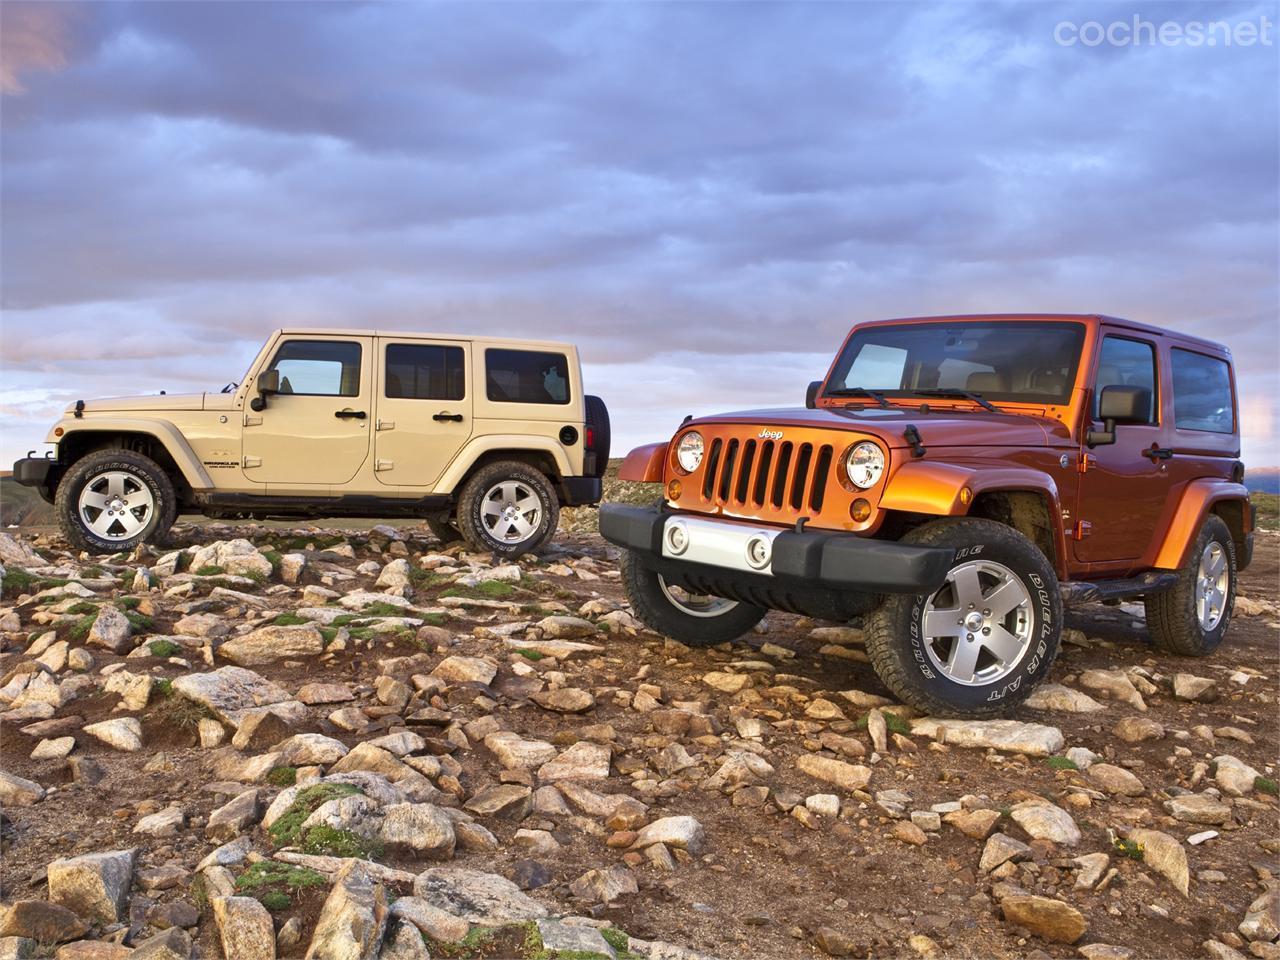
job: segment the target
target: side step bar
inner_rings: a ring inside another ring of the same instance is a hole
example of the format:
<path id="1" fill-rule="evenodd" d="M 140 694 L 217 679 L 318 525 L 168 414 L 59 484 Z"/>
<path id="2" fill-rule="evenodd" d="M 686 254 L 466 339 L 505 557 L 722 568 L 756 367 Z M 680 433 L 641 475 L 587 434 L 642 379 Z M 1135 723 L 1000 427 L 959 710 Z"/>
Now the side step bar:
<path id="1" fill-rule="evenodd" d="M 1174 572 L 1150 572 L 1131 578 L 1093 581 L 1070 581 L 1060 583 L 1059 587 L 1063 605 L 1129 599 L 1147 594 L 1162 592 L 1175 586 L 1178 580 L 1178 574 Z"/>

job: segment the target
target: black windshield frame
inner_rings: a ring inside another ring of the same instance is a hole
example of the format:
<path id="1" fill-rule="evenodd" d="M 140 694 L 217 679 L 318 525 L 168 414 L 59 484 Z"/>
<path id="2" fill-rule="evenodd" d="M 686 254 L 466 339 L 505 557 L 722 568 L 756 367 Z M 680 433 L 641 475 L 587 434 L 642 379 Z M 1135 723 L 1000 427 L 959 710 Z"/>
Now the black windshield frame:
<path id="1" fill-rule="evenodd" d="M 1042 406 L 1068 404 L 1078 376 L 1086 334 L 1085 323 L 1067 320 L 992 320 L 974 319 L 923 323 L 873 324 L 855 330 L 844 345 L 824 385 L 821 397 L 848 403 L 852 398 L 838 395 L 840 388 L 857 387 L 876 391 L 889 398 L 919 397 L 937 402 L 938 397 L 926 398 L 916 390 L 935 388 L 935 384 L 918 383 L 910 388 L 875 382 L 853 383 L 847 380 L 856 360 L 866 345 L 909 350 L 926 347 L 933 358 L 971 362 L 970 357 L 948 354 L 943 339 L 948 336 L 991 337 L 993 352 L 997 347 L 1008 353 L 1015 334 L 1032 334 L 1017 339 L 1037 348 L 1042 353 L 1022 357 L 1019 364 L 1025 371 L 1057 369 L 1063 372 L 1051 375 L 1062 381 L 1058 388 L 1039 391 L 1024 386 L 1020 389 L 971 389 L 988 401 Z M 909 351 L 902 376 L 907 377 L 906 364 L 913 362 Z M 1049 330 L 1062 336 L 1043 336 Z"/>

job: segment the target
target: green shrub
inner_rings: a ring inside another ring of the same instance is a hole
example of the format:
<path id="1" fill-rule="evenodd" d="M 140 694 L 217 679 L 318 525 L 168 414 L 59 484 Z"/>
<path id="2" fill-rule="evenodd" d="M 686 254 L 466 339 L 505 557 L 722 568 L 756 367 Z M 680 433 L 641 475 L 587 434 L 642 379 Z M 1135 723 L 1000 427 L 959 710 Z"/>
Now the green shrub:
<path id="1" fill-rule="evenodd" d="M 193 571 L 196 576 L 208 577 L 224 575 L 226 571 L 223 567 L 216 565 L 205 565 Z"/>
<path id="2" fill-rule="evenodd" d="M 150 630 L 154 623 L 153 618 L 147 615 L 139 613 L 133 610 L 127 609 L 123 611 L 124 615 L 135 631 L 142 632 Z"/>
<path id="3" fill-rule="evenodd" d="M 382 844 L 378 841 L 365 838 L 349 831 L 339 830 L 326 825 L 318 825 L 308 829 L 302 839 L 302 849 L 306 854 L 354 858 L 372 860 L 382 854 Z"/>
<path id="4" fill-rule="evenodd" d="M 1135 841 L 1117 838 L 1114 842 L 1114 846 L 1117 852 L 1122 856 L 1139 861 L 1143 860 L 1145 851 L 1142 845 Z"/>
<path id="5" fill-rule="evenodd" d="M 511 584 L 501 581 L 483 581 L 472 587 L 466 586 L 457 586 L 451 587 L 441 592 L 440 597 L 460 597 L 476 599 L 484 599 L 501 600 L 509 598 L 517 589 Z"/>
<path id="6" fill-rule="evenodd" d="M 272 769 L 268 774 L 266 778 L 267 782 L 275 786 L 284 787 L 296 785 L 297 771 L 296 767 L 290 766 L 279 766 Z"/>
<path id="7" fill-rule="evenodd" d="M 1276 780 L 1259 775 L 1255 778 L 1254 787 L 1259 791 L 1271 795 L 1277 795 L 1278 791 L 1278 785 Z"/>
<path id="8" fill-rule="evenodd" d="M 20 568 L 11 567 L 6 569 L 3 579 L 3 596 L 8 597 L 16 597 L 20 595 L 35 592 L 33 588 L 41 579 Z"/>
<path id="9" fill-rule="evenodd" d="M 545 655 L 535 650 L 522 648 L 518 648 L 514 651 L 518 654 L 531 661 L 538 661 L 545 658 Z"/>
<path id="10" fill-rule="evenodd" d="M 274 549 L 260 551 L 264 557 L 270 562 L 274 573 L 279 573 L 282 560 L 282 554 Z"/>
<path id="11" fill-rule="evenodd" d="M 331 800 L 360 793 L 359 789 L 353 785 L 340 783 L 318 783 L 302 789 L 285 812 L 268 828 L 268 832 L 277 847 L 297 843 L 302 824 L 318 807 Z"/>
<path id="12" fill-rule="evenodd" d="M 66 613 L 77 615 L 96 615 L 98 612 L 98 605 L 86 601 L 82 601 L 74 604 L 66 610 Z"/>
<path id="13" fill-rule="evenodd" d="M 323 642 L 326 647 L 336 639 L 338 634 L 338 628 L 330 626 L 320 626 L 318 629 L 322 636 Z"/>
<path id="14" fill-rule="evenodd" d="M 96 620 L 96 614 L 83 617 L 75 621 L 68 629 L 68 636 L 71 640 L 82 642 L 87 639 Z"/>
<path id="15" fill-rule="evenodd" d="M 1044 758 L 1044 763 L 1052 769 L 1059 770 L 1079 770 L 1078 765 L 1071 759 L 1064 757 L 1051 757 Z"/>
<path id="16" fill-rule="evenodd" d="M 425 624 L 441 627 L 447 623 L 449 618 L 446 613 L 424 613 L 421 617 Z"/>
<path id="17" fill-rule="evenodd" d="M 178 644 L 170 640 L 164 639 L 159 639 L 151 641 L 148 645 L 148 648 L 152 656 L 163 658 L 167 658 L 175 656 L 182 652 L 183 648 Z"/>
<path id="18" fill-rule="evenodd" d="M 156 678 L 153 683 L 152 689 L 158 696 L 166 698 L 173 696 L 173 681 L 168 678 Z"/>
<path id="19" fill-rule="evenodd" d="M 886 723 L 886 728 L 889 733 L 896 733 L 904 735 L 910 735 L 910 724 L 894 713 L 882 710 L 882 715 Z M 867 730 L 870 711 L 855 722 L 858 730 Z"/>
<path id="20" fill-rule="evenodd" d="M 267 910 L 271 912 L 276 912 L 289 909 L 292 905 L 292 898 L 287 894 L 281 891 L 275 890 L 268 890 L 261 894 L 258 899 Z"/>
<path id="21" fill-rule="evenodd" d="M 142 598 L 129 596 L 120 597 L 115 600 L 116 605 L 123 610 L 132 610 L 139 606 Z"/>
<path id="22" fill-rule="evenodd" d="M 235 886 L 238 891 L 253 894 L 263 890 L 276 889 L 298 890 L 328 886 L 328 880 L 321 874 L 309 868 L 296 866 L 271 860 L 262 860 L 253 864 L 235 880 Z"/>
<path id="23" fill-rule="evenodd" d="M 312 622 L 306 618 L 297 615 L 297 614 L 285 612 L 275 618 L 274 624 L 278 626 L 284 626 L 305 625 Z"/>
<path id="24" fill-rule="evenodd" d="M 365 618 L 376 617 L 401 617 L 410 615 L 409 610 L 383 601 L 375 601 L 365 606 L 360 614 Z"/>

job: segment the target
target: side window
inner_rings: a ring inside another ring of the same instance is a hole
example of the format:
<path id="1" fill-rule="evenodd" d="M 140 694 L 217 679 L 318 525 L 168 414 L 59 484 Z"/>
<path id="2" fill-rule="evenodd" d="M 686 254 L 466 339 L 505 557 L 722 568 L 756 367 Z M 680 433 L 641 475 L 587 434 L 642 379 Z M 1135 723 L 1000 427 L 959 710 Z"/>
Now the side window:
<path id="1" fill-rule="evenodd" d="M 465 395 L 465 353 L 462 347 L 424 344 L 388 344 L 386 348 L 385 397 L 392 398 L 460 401 Z"/>
<path id="2" fill-rule="evenodd" d="M 280 394 L 353 397 L 360 393 L 361 346 L 357 342 L 290 340 L 281 344 L 270 367 L 280 373 Z"/>
<path id="3" fill-rule="evenodd" d="M 1154 347 L 1151 343 L 1107 335 L 1103 341 L 1098 365 L 1094 398 L 1094 413 L 1096 418 L 1099 400 L 1104 387 L 1115 385 L 1144 387 L 1149 393 L 1150 399 L 1146 423 L 1156 423 L 1156 372 Z"/>
<path id="4" fill-rule="evenodd" d="M 1231 434 L 1234 430 L 1234 420 L 1230 370 L 1226 361 L 1174 347 L 1171 351 L 1171 365 L 1175 425 L 1177 429 Z"/>
<path id="5" fill-rule="evenodd" d="M 557 353 L 503 349 L 487 349 L 486 354 L 486 394 L 490 401 L 541 404 L 567 404 L 570 400 L 568 363 L 565 356 Z"/>

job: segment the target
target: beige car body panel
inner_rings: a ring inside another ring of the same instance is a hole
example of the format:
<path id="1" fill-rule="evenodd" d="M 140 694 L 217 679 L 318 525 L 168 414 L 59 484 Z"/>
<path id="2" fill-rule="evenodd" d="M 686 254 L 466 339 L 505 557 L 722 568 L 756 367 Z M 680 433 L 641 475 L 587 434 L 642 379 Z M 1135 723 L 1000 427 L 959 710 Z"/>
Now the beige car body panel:
<path id="1" fill-rule="evenodd" d="M 502 450 L 541 452 L 553 458 L 562 476 L 582 476 L 584 455 L 582 442 L 566 447 L 558 438 L 563 426 L 585 429 L 583 390 L 578 352 L 574 346 L 557 342 L 364 330 L 293 328 L 271 333 L 234 393 L 129 397 L 86 401 L 78 418 L 70 407 L 48 434 L 45 442 L 56 445 L 75 432 L 146 433 L 164 442 L 192 491 L 290 496 L 370 495 L 406 499 L 453 492 L 479 456 Z M 357 396 L 282 394 L 270 395 L 262 412 L 250 409 L 259 374 L 269 369 L 282 344 L 291 340 L 358 342 L 362 350 Z M 463 401 L 386 398 L 385 347 L 396 343 L 457 345 L 465 351 L 467 377 Z M 487 398 L 485 352 L 490 347 L 563 353 L 569 369 L 569 403 L 561 405 L 500 402 Z M 433 420 L 436 413 L 464 416 L 462 422 Z M 364 419 L 335 417 L 338 411 L 365 412 Z"/>

